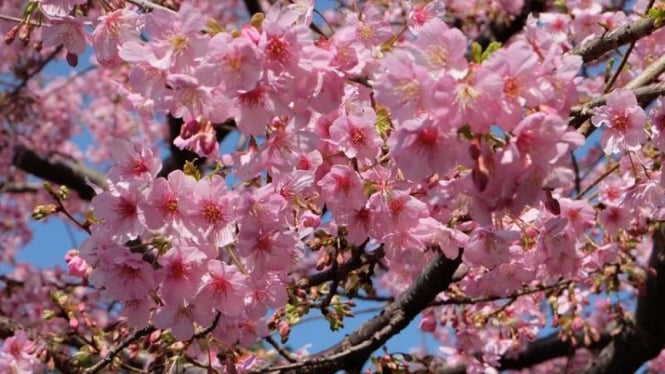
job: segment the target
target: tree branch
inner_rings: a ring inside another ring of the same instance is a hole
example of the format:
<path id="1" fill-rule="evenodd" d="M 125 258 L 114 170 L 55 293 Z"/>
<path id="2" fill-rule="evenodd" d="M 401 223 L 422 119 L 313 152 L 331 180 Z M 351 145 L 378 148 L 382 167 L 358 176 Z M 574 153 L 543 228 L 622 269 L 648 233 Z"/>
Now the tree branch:
<path id="1" fill-rule="evenodd" d="M 570 53 L 581 56 L 584 62 L 588 62 L 600 57 L 605 53 L 626 44 L 639 39 L 650 34 L 665 25 L 663 22 L 658 22 L 653 18 L 645 17 L 606 33 L 600 37 L 592 39 L 574 48 Z"/>
<path id="2" fill-rule="evenodd" d="M 102 188 L 106 189 L 107 185 L 106 178 L 101 174 L 80 164 L 69 162 L 65 160 L 59 160 L 55 157 L 47 158 L 41 156 L 32 150 L 22 145 L 17 145 L 14 150 L 13 165 L 24 171 L 47 181 L 66 186 L 70 189 L 76 191 L 80 197 L 85 200 L 89 200 L 96 195 L 95 190 L 87 183 L 89 181 Z"/>
<path id="3" fill-rule="evenodd" d="M 393 302 L 386 305 L 378 315 L 365 323 L 337 344 L 317 354 L 311 359 L 298 363 L 265 369 L 265 371 L 274 371 L 298 373 L 333 373 L 339 370 L 345 370 L 349 372 L 359 372 L 366 361 L 373 352 L 402 330 L 426 307 L 430 304 L 437 294 L 447 289 L 452 280 L 454 274 L 461 262 L 461 253 L 456 259 L 450 260 L 439 251 L 435 258 L 425 269 L 419 278 Z"/>
<path id="4" fill-rule="evenodd" d="M 583 135 L 588 136 L 594 128 L 585 122 L 593 115 L 595 108 L 605 104 L 608 95 L 606 94 L 593 99 L 582 105 L 579 105 L 572 108 L 570 113 L 569 124 L 575 128 Z M 656 83 L 651 85 L 632 89 L 632 90 L 641 106 L 645 106 L 660 96 L 665 95 L 665 83 Z"/>
<path id="5" fill-rule="evenodd" d="M 509 354 L 503 356 L 500 360 L 500 366 L 499 370 L 518 370 L 530 367 L 550 360 L 556 358 L 565 356 L 580 348 L 597 349 L 604 347 L 611 341 L 610 334 L 605 334 L 601 335 L 599 340 L 593 342 L 587 346 L 573 343 L 570 339 L 564 341 L 560 338 L 558 333 L 553 333 L 528 344 L 526 349 L 513 355 Z M 576 336 L 576 340 L 579 342 L 584 342 L 584 334 L 581 330 Z"/>
<path id="6" fill-rule="evenodd" d="M 137 330 L 131 335 L 124 340 L 117 346 L 109 351 L 107 355 L 103 359 L 99 361 L 94 365 L 85 370 L 83 374 L 91 374 L 98 373 L 104 368 L 111 363 L 114 357 L 116 356 L 124 349 L 136 340 L 144 336 L 152 333 L 155 329 L 153 326 L 149 325 L 141 329 Z"/>
<path id="7" fill-rule="evenodd" d="M 344 279 L 348 273 L 358 269 L 365 265 L 379 262 L 386 255 L 382 246 L 372 251 L 355 256 L 343 264 L 339 264 L 336 268 L 331 268 L 325 271 L 311 275 L 307 277 L 298 280 L 295 285 L 300 288 L 306 288 L 318 285 L 334 279 Z"/>
<path id="8" fill-rule="evenodd" d="M 258 0 L 244 0 L 245 5 L 249 14 L 253 15 L 262 11 L 261 5 L 260 5 Z"/>
<path id="9" fill-rule="evenodd" d="M 649 262 L 650 267 L 644 289 L 638 296 L 635 322 L 626 324 L 623 329 L 602 351 L 586 370 L 585 374 L 616 373 L 631 373 L 635 371 L 645 362 L 657 356 L 665 345 L 665 296 L 665 244 L 665 224 L 659 222 L 653 234 L 653 247 Z"/>

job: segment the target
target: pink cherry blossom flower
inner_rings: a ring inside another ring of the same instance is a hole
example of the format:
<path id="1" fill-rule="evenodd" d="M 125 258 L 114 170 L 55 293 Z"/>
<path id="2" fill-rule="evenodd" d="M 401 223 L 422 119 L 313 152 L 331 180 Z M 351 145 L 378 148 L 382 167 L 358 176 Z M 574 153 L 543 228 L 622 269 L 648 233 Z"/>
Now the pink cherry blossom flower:
<path id="1" fill-rule="evenodd" d="M 406 177 L 415 181 L 425 178 L 434 173 L 446 174 L 451 168 L 461 163 L 469 164 L 471 160 L 466 158 L 467 152 L 461 148 L 460 144 L 457 140 L 456 135 L 452 130 L 444 128 L 444 121 L 437 121 L 428 118 L 422 119 L 407 120 L 392 134 L 388 141 L 391 154 Z"/>
<path id="2" fill-rule="evenodd" d="M 538 57 L 531 45 L 525 42 L 518 41 L 493 53 L 487 61 L 486 66 L 492 71 L 501 75 L 503 82 L 502 115 L 497 119 L 497 123 L 505 130 L 511 130 L 522 118 L 524 106 L 531 107 L 536 107 L 550 99 L 553 95 L 553 89 L 548 81 L 543 76 Z"/>
<path id="3" fill-rule="evenodd" d="M 221 312 L 225 315 L 235 317 L 243 313 L 245 309 L 244 299 L 248 292 L 246 284 L 246 277 L 239 272 L 235 266 L 228 265 L 218 260 L 210 260 L 207 264 L 208 273 L 203 276 L 196 294 L 195 303 L 203 309 L 215 309 Z"/>
<path id="4" fill-rule="evenodd" d="M 77 66 L 77 56 L 83 54 L 86 48 L 86 39 L 84 31 L 84 23 L 82 19 L 69 16 L 65 16 L 50 20 L 51 26 L 44 29 L 42 33 L 43 37 L 43 45 L 46 47 L 56 47 L 62 45 L 68 50 L 68 62 L 73 66 Z"/>
<path id="5" fill-rule="evenodd" d="M 432 99 L 433 104 L 436 108 L 435 112 L 448 116 L 450 124 L 457 127 L 469 124 L 474 132 L 481 133 L 487 133 L 490 125 L 494 124 L 501 113 L 500 101 L 496 100 L 502 95 L 504 84 L 500 76 L 489 68 L 486 63 L 471 70 L 465 79 L 459 82 L 452 80 L 447 75 L 437 81 Z"/>
<path id="6" fill-rule="evenodd" d="M 504 231 L 494 231 L 484 228 L 478 228 L 471 234 L 464 251 L 463 258 L 467 263 L 486 267 L 490 269 L 508 261 L 510 257 L 510 253 L 509 248 L 512 243 L 520 238 L 520 233 L 516 231 L 502 230 Z"/>
<path id="7" fill-rule="evenodd" d="M 250 291 L 248 296 L 245 299 L 247 307 L 246 310 L 247 317 L 257 320 L 261 318 L 265 315 L 269 308 L 280 305 L 284 305 L 288 299 L 288 294 L 284 286 L 289 282 L 284 276 L 277 273 L 270 273 L 259 276 L 262 273 L 254 273 L 258 275 L 251 278 L 247 284 Z"/>
<path id="8" fill-rule="evenodd" d="M 595 224 L 595 212 L 592 206 L 587 201 L 581 200 L 573 200 L 566 198 L 560 198 L 559 203 L 561 207 L 561 216 L 567 218 L 570 226 L 574 231 L 576 235 L 581 235 L 588 229 L 592 228 Z"/>
<path id="9" fill-rule="evenodd" d="M 123 310 L 123 314 L 126 315 L 129 325 L 135 327 L 142 327 L 148 324 L 151 311 L 153 304 L 152 302 L 145 299 L 136 299 L 132 300 L 125 300 L 121 302 Z"/>
<path id="10" fill-rule="evenodd" d="M 71 11 L 77 5 L 85 4 L 87 0 L 40 0 L 39 2 L 41 10 L 49 17 L 64 17 L 68 15 Z"/>
<path id="11" fill-rule="evenodd" d="M 649 121 L 651 125 L 652 139 L 653 143 L 661 151 L 665 150 L 665 100 L 661 97 L 656 100 L 655 103 L 649 112 Z"/>
<path id="12" fill-rule="evenodd" d="M 99 23 L 92 35 L 92 43 L 99 64 L 105 67 L 113 67 L 123 62 L 118 53 L 118 49 L 122 44 L 131 40 L 135 40 L 139 38 L 139 25 L 141 18 L 134 12 L 129 11 L 125 9 L 119 9 L 115 11 L 99 17 Z"/>
<path id="13" fill-rule="evenodd" d="M 250 40 L 242 36 L 234 38 L 229 34 L 225 33 L 219 33 L 210 40 L 208 46 L 209 47 L 208 58 L 210 63 L 214 64 L 216 70 L 213 72 L 218 75 L 223 85 L 227 90 L 236 91 L 240 90 L 245 91 L 252 90 L 257 84 L 262 75 L 262 69 L 256 68 L 263 65 L 264 56 L 260 52 L 256 45 Z"/>
<path id="14" fill-rule="evenodd" d="M 110 187 L 109 191 L 105 191 L 93 198 L 91 204 L 93 207 L 96 218 L 102 220 L 105 227 L 112 235 L 116 235 L 120 238 L 129 239 L 135 238 L 143 233 L 146 229 L 143 223 L 143 218 L 138 206 L 143 197 L 136 185 L 124 182 L 120 182 Z"/>
<path id="15" fill-rule="evenodd" d="M 581 257 L 575 245 L 575 238 L 569 230 L 565 230 L 567 223 L 567 219 L 559 216 L 551 219 L 544 223 L 544 227 L 537 239 L 537 249 L 540 256 L 544 257 L 544 263 L 546 267 L 551 274 L 564 274 L 568 275 L 577 273 L 581 265 L 579 262 Z"/>
<path id="16" fill-rule="evenodd" d="M 345 165 L 334 165 L 330 170 L 318 183 L 321 188 L 322 194 L 329 208 L 333 213 L 340 212 L 350 209 L 357 209 L 364 206 L 366 199 L 364 194 L 362 182 L 357 172 Z"/>
<path id="17" fill-rule="evenodd" d="M 411 228 L 419 224 L 419 219 L 428 217 L 429 213 L 427 205 L 423 202 L 403 191 L 393 191 L 384 193 L 378 192 L 369 197 L 368 204 L 372 216 L 370 230 L 370 235 L 375 238 L 379 239 L 395 231 L 407 232 Z"/>
<path id="18" fill-rule="evenodd" d="M 569 153 L 573 147 L 581 146 L 584 142 L 584 137 L 575 131 L 569 128 L 567 123 L 564 119 L 557 115 L 538 112 L 527 116 L 519 122 L 513 132 L 516 137 L 516 145 L 519 151 L 527 155 L 535 163 L 542 166 L 546 166 L 555 162 Z"/>
<path id="19" fill-rule="evenodd" d="M 173 144 L 180 149 L 187 149 L 193 151 L 199 156 L 214 159 L 218 157 L 219 151 L 219 142 L 217 141 L 216 132 L 211 122 L 206 120 L 200 120 L 192 119 L 182 125 L 180 134 L 174 139 Z"/>
<path id="20" fill-rule="evenodd" d="M 363 206 L 363 207 L 351 209 L 344 209 L 336 215 L 335 220 L 339 225 L 347 227 L 347 239 L 353 244 L 358 245 L 362 244 L 367 239 L 370 226 L 371 216 L 369 209 Z"/>
<path id="21" fill-rule="evenodd" d="M 331 141 L 338 145 L 349 158 L 356 158 L 360 161 L 366 160 L 370 161 L 377 157 L 382 142 L 375 129 L 376 118 L 376 114 L 371 107 L 363 107 L 352 111 L 347 115 L 343 115 L 333 122 L 330 128 Z"/>
<path id="22" fill-rule="evenodd" d="M 465 52 L 467 48 L 467 40 L 464 34 L 458 28 L 449 28 L 441 19 L 433 18 L 427 22 L 420 28 L 417 38 L 412 44 L 413 50 L 416 54 L 417 58 L 423 60 L 422 62 L 431 68 L 435 72 L 439 72 L 453 70 L 460 73 L 466 72 L 468 63 L 465 57 Z"/>
<path id="23" fill-rule="evenodd" d="M 623 203 L 627 193 L 633 182 L 632 178 L 621 178 L 615 175 L 611 175 L 610 177 L 606 178 L 599 184 L 598 191 L 598 199 L 604 204 L 610 206 L 621 206 Z"/>
<path id="24" fill-rule="evenodd" d="M 227 191 L 225 179 L 218 175 L 213 175 L 198 181 L 194 187 L 193 192 L 194 199 L 183 201 L 183 209 L 186 211 L 189 218 L 184 222 L 193 232 L 197 232 L 206 235 L 212 231 L 231 229 L 229 225 L 234 219 L 233 195 Z"/>
<path id="25" fill-rule="evenodd" d="M 633 218 L 633 214 L 631 214 L 631 210 L 625 207 L 615 206 L 609 206 L 599 213 L 599 219 L 607 234 L 613 236 L 618 234 L 620 229 L 627 230 L 630 228 L 630 222 Z"/>
<path id="26" fill-rule="evenodd" d="M 40 349 L 40 345 L 31 340 L 28 335 L 24 330 L 18 330 L 10 337 L 4 340 L 0 354 L 0 371 L 8 373 L 26 373 L 37 372 L 45 369 L 37 356 Z"/>
<path id="27" fill-rule="evenodd" d="M 377 102 L 389 108 L 392 119 L 398 122 L 402 122 L 420 115 L 430 107 L 432 87 L 434 83 L 425 67 L 416 64 L 410 54 L 401 49 L 389 53 L 382 62 L 377 74 L 372 79 L 374 83 L 374 94 Z"/>
<path id="28" fill-rule="evenodd" d="M 166 226 L 167 232 L 173 233 L 182 231 L 181 227 L 186 218 L 186 212 L 184 209 L 182 201 L 192 199 L 194 187 L 197 182 L 193 177 L 186 175 L 180 170 L 176 170 L 169 174 L 168 179 L 160 178 L 156 178 L 145 200 L 139 202 L 139 206 L 144 214 L 146 226 L 154 231 Z"/>
<path id="29" fill-rule="evenodd" d="M 282 231 L 268 227 L 264 227 L 249 220 L 245 220 L 240 231 L 237 248 L 239 253 L 247 259 L 249 269 L 258 274 L 262 274 L 268 271 L 286 271 L 291 268 L 300 255 L 298 248 L 299 245 L 294 232 Z"/>
<path id="30" fill-rule="evenodd" d="M 265 56 L 266 62 L 265 67 L 277 73 L 293 70 L 304 59 L 304 54 L 309 48 L 313 47 L 313 42 L 311 37 L 309 37 L 309 30 L 307 26 L 303 24 L 294 22 L 300 15 L 287 7 L 282 7 L 279 3 L 275 3 L 267 12 L 262 25 L 263 32 L 258 41 L 258 48 L 262 51 Z"/>
<path id="31" fill-rule="evenodd" d="M 157 174 L 161 168 L 161 160 L 153 153 L 152 149 L 144 145 L 135 145 L 124 139 L 114 139 L 111 144 L 111 154 L 115 164 L 109 172 L 109 179 L 114 182 L 123 181 L 132 181 L 137 180 L 145 182 L 152 180 Z"/>
<path id="32" fill-rule="evenodd" d="M 153 318 L 153 323 L 155 327 L 163 329 L 170 329 L 174 337 L 179 340 L 186 340 L 191 338 L 194 334 L 194 323 L 199 321 L 201 325 L 206 325 L 211 323 L 214 315 L 207 310 L 202 310 L 195 304 L 184 301 L 177 304 L 166 305 L 158 309 Z"/>
<path id="33" fill-rule="evenodd" d="M 79 250 L 69 250 L 65 256 L 65 261 L 68 267 L 68 274 L 76 277 L 85 278 L 91 270 L 85 260 L 79 256 Z"/>
<path id="34" fill-rule="evenodd" d="M 287 92 L 281 91 L 277 81 L 270 83 L 265 80 L 260 80 L 253 89 L 240 91 L 234 99 L 235 105 L 238 109 L 238 113 L 236 117 L 237 126 L 243 134 L 257 136 L 263 134 L 267 124 L 273 117 L 288 114 L 290 111 L 286 105 L 280 101 L 279 96 L 280 94 L 288 96 Z"/>
<path id="35" fill-rule="evenodd" d="M 151 40 L 149 45 L 154 51 L 156 58 L 149 61 L 156 68 L 173 72 L 184 72 L 183 69 L 196 59 L 205 54 L 208 40 L 201 32 L 205 27 L 205 18 L 189 3 L 184 3 L 177 13 L 159 8 L 150 13 L 146 18 L 145 25 L 145 30 L 150 36 Z"/>
<path id="36" fill-rule="evenodd" d="M 117 245 L 110 247 L 106 248 L 103 252 L 98 254 L 99 260 L 89 277 L 90 283 L 102 289 L 102 296 L 109 300 L 132 300 L 145 299 L 151 290 L 155 289 L 157 285 L 155 272 L 151 265 L 144 261 L 139 253 L 131 253 L 127 248 Z"/>
<path id="37" fill-rule="evenodd" d="M 597 127 L 605 126 L 601 136 L 601 143 L 606 154 L 610 155 L 626 151 L 636 151 L 640 149 L 642 144 L 646 138 L 644 127 L 646 122 L 646 115 L 644 111 L 638 104 L 635 96 L 632 91 L 623 89 L 614 91 L 607 95 L 606 104 L 597 109 L 591 119 L 591 122 Z"/>
<path id="38" fill-rule="evenodd" d="M 159 263 L 162 267 L 160 272 L 162 281 L 161 288 L 161 294 L 166 304 L 178 304 L 182 299 L 192 301 L 195 296 L 192 291 L 197 287 L 204 273 L 205 269 L 202 262 L 207 259 L 206 254 L 194 246 L 181 243 L 177 243 L 163 255 L 159 257 Z"/>

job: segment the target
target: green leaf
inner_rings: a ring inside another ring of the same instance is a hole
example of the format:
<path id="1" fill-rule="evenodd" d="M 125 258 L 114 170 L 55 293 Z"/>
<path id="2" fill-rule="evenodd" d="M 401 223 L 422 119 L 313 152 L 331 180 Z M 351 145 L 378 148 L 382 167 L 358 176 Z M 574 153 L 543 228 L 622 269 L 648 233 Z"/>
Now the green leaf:
<path id="1" fill-rule="evenodd" d="M 201 174 L 199 168 L 195 165 L 194 161 L 188 161 L 190 160 L 186 161 L 183 169 L 184 173 L 185 174 L 194 177 L 197 181 L 201 179 Z"/>
<path id="2" fill-rule="evenodd" d="M 287 322 L 291 325 L 295 325 L 299 322 L 301 318 L 300 314 L 299 314 L 296 306 L 292 304 L 287 304 L 285 307 L 285 313 L 287 318 Z"/>
<path id="3" fill-rule="evenodd" d="M 474 62 L 478 63 L 482 62 L 482 46 L 477 42 L 473 42 L 471 45 L 471 58 Z"/>
<path id="4" fill-rule="evenodd" d="M 492 41 L 488 46 L 481 56 L 481 62 L 486 60 L 491 54 L 501 48 L 502 44 L 500 42 Z"/>
<path id="5" fill-rule="evenodd" d="M 665 20 L 665 8 L 661 7 L 653 7 L 655 8 L 651 8 L 647 13 L 647 16 L 656 20 L 660 21 Z"/>

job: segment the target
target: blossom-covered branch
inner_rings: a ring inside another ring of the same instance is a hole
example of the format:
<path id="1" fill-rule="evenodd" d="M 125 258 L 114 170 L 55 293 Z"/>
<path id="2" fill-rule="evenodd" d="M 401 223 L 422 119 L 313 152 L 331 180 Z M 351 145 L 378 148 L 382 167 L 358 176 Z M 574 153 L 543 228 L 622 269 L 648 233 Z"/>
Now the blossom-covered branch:
<path id="1" fill-rule="evenodd" d="M 652 33 L 665 25 L 662 21 L 651 17 L 644 17 L 613 30 L 608 31 L 601 36 L 590 40 L 574 48 L 571 53 L 582 57 L 585 63 L 597 59 L 607 52 L 626 44 L 640 39 Z"/>
<path id="2" fill-rule="evenodd" d="M 420 277 L 394 301 L 385 306 L 381 312 L 358 328 L 336 345 L 316 354 L 311 358 L 295 364 L 268 368 L 267 371 L 278 370 L 283 371 L 296 370 L 300 373 L 332 373 L 342 369 L 353 372 L 360 370 L 370 355 L 392 337 L 402 330 L 433 300 L 436 295 L 448 287 L 457 268 L 461 262 L 461 255 L 454 259 L 449 259 L 443 253 L 438 253 L 434 259 L 423 271 Z"/>
<path id="3" fill-rule="evenodd" d="M 665 321 L 663 317 L 665 313 L 665 271 L 665 226 L 661 223 L 657 223 L 653 233 L 653 248 L 649 260 L 649 271 L 643 291 L 637 297 L 637 308 L 634 321 L 625 321 L 622 329 L 592 362 L 584 374 L 621 373 L 634 372 L 647 361 L 657 356 L 665 345 Z"/>

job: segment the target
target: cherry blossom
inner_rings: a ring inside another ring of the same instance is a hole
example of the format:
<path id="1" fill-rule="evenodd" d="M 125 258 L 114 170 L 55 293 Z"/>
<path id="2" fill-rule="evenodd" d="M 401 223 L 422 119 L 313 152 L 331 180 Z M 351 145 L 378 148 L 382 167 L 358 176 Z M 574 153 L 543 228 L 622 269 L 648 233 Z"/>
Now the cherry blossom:
<path id="1" fill-rule="evenodd" d="M 635 371 L 651 357 L 650 370 L 663 368 L 661 346 L 648 333 L 663 329 L 656 314 L 665 218 L 663 85 L 658 79 L 665 40 L 661 4 L 644 0 L 617 5 L 606 1 L 529 2 L 523 1 L 402 1 L 321 3 L 309 0 L 265 2 L 230 0 L 222 6 L 206 0 L 149 2 L 54 0 L 22 2 L 11 0 L 0 3 L 0 27 L 6 45 L 0 51 L 0 217 L 0 292 L 0 372 L 210 371 L 215 372 L 322 371 L 421 372 L 457 371 L 489 373 L 518 369 L 527 372 L 583 372 L 590 366 L 604 372 Z M 61 266 L 42 270 L 24 263 L 21 250 L 40 226 L 31 220 L 63 220 L 72 232 Z M 339 343 L 313 352 L 307 347 L 290 347 L 290 339 L 309 319 L 320 319 L 333 330 L 351 326 Z M 392 351 L 392 340 L 408 325 L 435 340 L 439 350 Z M 639 353 L 629 355 L 630 369 L 613 367 L 612 357 L 630 345 Z M 552 347 L 546 362 L 524 363 L 535 347 Z M 62 74 L 61 60 L 78 67 Z M 376 309 L 372 318 L 359 312 Z"/>
<path id="2" fill-rule="evenodd" d="M 631 91 L 625 90 L 619 90 L 611 93 L 607 96 L 607 105 L 600 107 L 591 119 L 593 124 L 598 127 L 603 125 L 608 128 L 602 135 L 603 148 L 606 154 L 611 155 L 625 150 L 632 151 L 638 150 L 641 146 L 639 145 L 646 139 L 646 134 L 644 130 L 644 125 L 646 121 L 646 115 L 643 109 L 638 106 L 635 96 Z"/>

